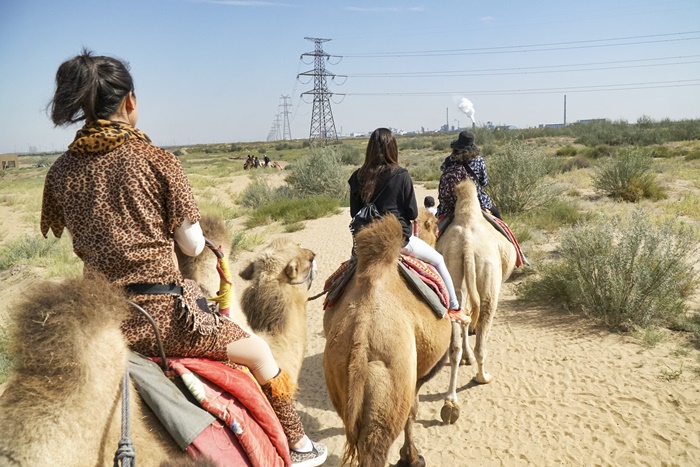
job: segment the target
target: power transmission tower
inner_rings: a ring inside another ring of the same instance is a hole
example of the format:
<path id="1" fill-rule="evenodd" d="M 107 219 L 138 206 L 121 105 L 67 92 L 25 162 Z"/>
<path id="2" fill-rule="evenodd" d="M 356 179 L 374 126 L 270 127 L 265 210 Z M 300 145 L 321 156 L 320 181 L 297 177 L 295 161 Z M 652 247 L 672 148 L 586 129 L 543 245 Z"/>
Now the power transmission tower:
<path id="1" fill-rule="evenodd" d="M 282 140 L 292 140 L 291 134 L 289 118 L 290 113 L 292 112 L 287 109 L 291 106 L 288 101 L 292 97 L 283 95 L 281 98 L 284 102 L 279 106 L 283 107 L 283 111 L 280 113 L 283 117 L 282 132 Z"/>
<path id="2" fill-rule="evenodd" d="M 330 104 L 330 97 L 334 94 L 327 89 L 326 77 L 336 77 L 333 73 L 328 72 L 325 68 L 325 62 L 332 56 L 323 51 L 322 43 L 331 40 L 327 39 L 305 37 L 304 39 L 315 42 L 315 48 L 314 52 L 305 53 L 300 57 L 309 56 L 314 57 L 314 70 L 301 73 L 297 76 L 313 76 L 314 84 L 313 90 L 304 92 L 300 96 L 309 95 L 313 95 L 313 105 L 309 140 L 319 139 L 325 142 L 332 139 L 337 140 L 337 134 Z"/>

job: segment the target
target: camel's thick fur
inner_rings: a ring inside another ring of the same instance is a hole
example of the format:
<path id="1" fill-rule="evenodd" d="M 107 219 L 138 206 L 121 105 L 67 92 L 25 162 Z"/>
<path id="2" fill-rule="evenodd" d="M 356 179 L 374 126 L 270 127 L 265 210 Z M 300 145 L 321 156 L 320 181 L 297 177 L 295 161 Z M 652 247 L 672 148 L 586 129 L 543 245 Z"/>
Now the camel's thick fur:
<path id="1" fill-rule="evenodd" d="M 243 279 L 251 281 L 251 285 L 245 289 L 241 299 L 241 306 L 251 329 L 267 341 L 279 366 L 288 372 L 292 381 L 297 384 L 306 349 L 306 308 L 308 301 L 308 291 L 316 274 L 315 254 L 310 250 L 302 248 L 290 240 L 281 238 L 274 241 L 263 250 L 258 255 L 240 274 Z"/>
<path id="2" fill-rule="evenodd" d="M 127 359 L 127 344 L 120 330 L 120 323 L 131 311 L 125 297 L 104 279 L 67 280 L 59 284 L 49 282 L 38 284 L 15 310 L 13 334 L 11 340 L 12 350 L 17 360 L 17 368 L 0 399 L 0 466 L 44 466 L 111 465 L 121 434 L 121 387 Z M 305 311 L 308 285 L 289 286 L 288 281 L 304 276 L 313 265 L 313 252 L 274 241 L 255 263 L 267 272 L 257 272 L 257 278 L 278 276 L 280 281 L 267 283 L 268 287 L 276 285 L 285 291 L 279 294 L 269 293 L 270 298 L 284 298 L 287 307 L 259 307 L 258 310 L 293 311 L 277 332 L 287 339 L 290 334 L 285 325 L 295 330 L 302 325 L 305 334 Z M 139 466 L 156 466 L 167 460 L 173 465 L 191 465 L 186 454 L 176 445 L 150 410 L 141 401 L 132 385 L 130 395 L 130 426 Z M 298 364 L 286 363 L 298 372 L 304 355 L 295 355 Z M 207 261 L 215 256 L 210 252 L 205 252 Z"/>
<path id="3" fill-rule="evenodd" d="M 409 288 L 397 270 L 397 261 L 403 242 L 400 224 L 394 216 L 389 215 L 365 228 L 356 235 L 357 271 L 335 304 L 326 311 L 324 318 L 326 345 L 324 353 L 324 371 L 330 398 L 345 427 L 346 445 L 343 463 L 358 461 L 360 466 L 385 466 L 389 448 L 401 431 L 405 430 L 405 441 L 400 453 L 400 465 L 418 466 L 424 464 L 413 443 L 412 429 L 418 406 L 418 389 L 437 369 L 448 349 L 450 332 L 450 321 L 436 317 L 433 311 Z"/>
<path id="4" fill-rule="evenodd" d="M 480 383 L 489 383 L 493 378 L 485 371 L 486 350 L 485 345 L 497 307 L 501 285 L 511 274 L 515 266 L 516 252 L 514 246 L 485 219 L 481 210 L 474 183 L 469 178 L 455 188 L 457 199 L 454 220 L 438 240 L 436 248 L 444 257 L 456 289 L 457 298 L 471 317 L 472 321 L 470 327 L 476 334 L 474 353 L 468 343 L 467 327 L 453 324 L 452 342 L 450 351 L 451 371 L 450 386 L 442 416 L 444 421 L 452 423 L 459 417 L 456 390 L 457 370 L 463 351 L 467 354 L 466 362 L 470 364 L 476 361 L 478 366 L 476 381 Z"/>
<path id="5" fill-rule="evenodd" d="M 98 279 L 68 280 L 62 284 L 48 283 L 38 284 L 15 310 L 12 344 L 17 361 L 17 368 L 0 400 L 0 466 L 86 466 L 111 465 L 121 434 L 121 387 L 127 359 L 127 347 L 119 326 L 128 311 L 126 299 L 106 281 Z M 177 447 L 149 409 L 143 405 L 132 385 L 130 395 L 131 433 L 140 466 L 157 466 L 165 459 L 187 461 L 187 455 Z"/>
<path id="6" fill-rule="evenodd" d="M 240 303 L 235 293 L 231 304 L 230 317 L 246 330 L 251 330 L 260 336 L 268 343 L 279 366 L 288 372 L 293 383 L 297 384 L 306 349 L 306 307 L 308 299 L 308 291 L 316 274 L 315 255 L 311 250 L 305 249 L 288 239 L 276 239 L 261 251 L 256 257 L 240 274 L 243 279 L 251 281 L 251 285 L 244 290 Z M 184 255 L 176 249 L 180 269 L 185 277 L 196 281 L 203 286 L 209 297 L 215 295 L 219 284 L 219 277 L 215 267 L 216 256 L 207 249 L 200 255 L 193 258 Z M 231 240 L 223 221 L 219 218 L 203 217 L 200 221 L 204 235 L 216 245 L 222 245 L 224 254 L 228 253 Z"/>

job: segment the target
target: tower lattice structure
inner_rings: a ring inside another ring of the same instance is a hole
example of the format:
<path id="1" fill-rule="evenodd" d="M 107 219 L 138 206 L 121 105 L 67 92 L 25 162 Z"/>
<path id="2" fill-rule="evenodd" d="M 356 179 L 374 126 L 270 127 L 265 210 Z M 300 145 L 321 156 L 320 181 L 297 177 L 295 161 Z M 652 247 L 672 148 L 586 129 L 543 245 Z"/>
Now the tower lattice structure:
<path id="1" fill-rule="evenodd" d="M 327 78 L 336 76 L 325 69 L 325 64 L 331 56 L 323 50 L 323 43 L 331 39 L 305 37 L 304 39 L 315 42 L 315 48 L 314 52 L 304 53 L 301 57 L 309 56 L 314 58 L 314 69 L 300 74 L 297 76 L 313 76 L 314 86 L 313 90 L 304 92 L 300 96 L 309 95 L 313 96 L 313 105 L 309 139 L 311 140 L 318 139 L 323 141 L 334 140 L 338 140 L 330 103 L 330 97 L 334 94 L 327 88 Z"/>
<path id="2" fill-rule="evenodd" d="M 283 118 L 282 129 L 282 140 L 292 140 L 289 117 L 291 113 L 290 109 L 289 111 L 290 103 L 288 102 L 291 98 L 291 96 L 282 95 L 281 98 L 283 101 L 281 105 L 280 105 L 283 109 L 281 113 Z"/>

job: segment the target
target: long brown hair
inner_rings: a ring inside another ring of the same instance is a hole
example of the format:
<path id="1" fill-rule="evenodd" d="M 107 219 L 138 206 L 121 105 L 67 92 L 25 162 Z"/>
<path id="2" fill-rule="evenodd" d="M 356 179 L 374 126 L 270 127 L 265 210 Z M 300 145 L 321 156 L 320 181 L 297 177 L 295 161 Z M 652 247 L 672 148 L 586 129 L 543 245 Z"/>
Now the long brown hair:
<path id="1" fill-rule="evenodd" d="M 465 163 L 476 158 L 480 153 L 480 151 L 476 145 L 472 145 L 462 149 L 453 149 L 451 156 L 458 162 Z"/>
<path id="2" fill-rule="evenodd" d="M 370 201 L 376 187 L 377 179 L 384 173 L 398 167 L 398 148 L 396 140 L 391 131 L 386 128 L 378 128 L 372 134 L 369 139 L 366 150 L 365 161 L 358 173 L 358 179 L 361 187 L 360 196 L 362 201 L 366 203 Z"/>

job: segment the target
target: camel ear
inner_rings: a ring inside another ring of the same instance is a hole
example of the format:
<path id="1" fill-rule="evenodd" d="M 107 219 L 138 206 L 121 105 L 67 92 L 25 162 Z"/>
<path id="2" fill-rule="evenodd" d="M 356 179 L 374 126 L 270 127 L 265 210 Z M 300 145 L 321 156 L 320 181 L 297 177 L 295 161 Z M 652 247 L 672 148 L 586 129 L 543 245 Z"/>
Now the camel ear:
<path id="1" fill-rule="evenodd" d="M 254 273 L 255 269 L 254 262 L 250 262 L 250 264 L 243 270 L 239 273 L 239 276 L 245 280 L 252 280 Z"/>
<path id="2" fill-rule="evenodd" d="M 292 279 L 296 278 L 298 274 L 298 262 L 296 258 L 292 260 L 291 260 L 286 267 L 286 273 L 289 278 Z"/>

